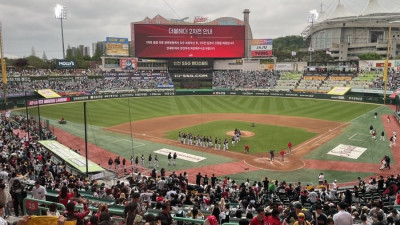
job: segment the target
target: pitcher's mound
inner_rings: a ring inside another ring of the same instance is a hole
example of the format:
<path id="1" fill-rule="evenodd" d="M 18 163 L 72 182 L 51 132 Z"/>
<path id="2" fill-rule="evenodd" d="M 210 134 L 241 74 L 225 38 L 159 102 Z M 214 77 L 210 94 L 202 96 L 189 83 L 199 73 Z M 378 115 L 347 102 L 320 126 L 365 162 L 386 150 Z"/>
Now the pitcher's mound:
<path id="1" fill-rule="evenodd" d="M 255 135 L 255 133 L 250 131 L 240 131 L 241 133 L 241 137 L 250 137 Z M 226 135 L 233 136 L 234 136 L 234 131 L 230 131 L 226 132 Z"/>

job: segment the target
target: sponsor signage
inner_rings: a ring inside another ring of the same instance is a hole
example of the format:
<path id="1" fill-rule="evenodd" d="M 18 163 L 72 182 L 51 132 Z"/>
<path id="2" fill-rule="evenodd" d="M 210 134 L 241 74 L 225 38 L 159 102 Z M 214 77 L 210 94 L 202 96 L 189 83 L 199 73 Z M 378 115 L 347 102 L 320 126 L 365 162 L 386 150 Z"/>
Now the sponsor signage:
<path id="1" fill-rule="evenodd" d="M 62 98 L 46 99 L 34 100 L 30 100 L 26 102 L 27 106 L 36 106 L 38 103 L 39 101 L 39 105 L 53 104 L 58 103 L 70 102 L 71 100 L 71 98 L 69 97 L 60 97 Z"/>
<path id="2" fill-rule="evenodd" d="M 106 40 L 106 55 L 113 56 L 129 56 L 129 43 L 128 38 L 111 37 L 107 37 Z"/>
<path id="3" fill-rule="evenodd" d="M 195 16 L 197 17 L 194 17 L 194 23 L 204 23 L 208 21 L 208 17 L 199 16 Z"/>
<path id="4" fill-rule="evenodd" d="M 56 141 L 52 140 L 46 140 L 42 141 L 39 141 L 40 144 L 66 162 L 75 169 L 81 172 L 81 173 L 85 173 L 86 171 L 86 160 L 85 158 L 69 148 Z M 88 161 L 88 172 L 100 172 L 104 171 L 104 169 L 98 165 L 89 160 Z"/>
<path id="5" fill-rule="evenodd" d="M 177 151 L 176 150 L 166 149 L 168 148 L 163 148 L 153 152 L 158 154 L 165 155 L 167 156 L 170 152 L 173 155 L 176 151 L 177 155 L 177 159 L 193 162 L 197 163 L 207 158 L 203 157 L 186 153 Z"/>
<path id="6" fill-rule="evenodd" d="M 71 60 L 61 60 L 57 59 L 56 61 L 56 65 L 57 69 L 74 69 L 76 68 L 76 64 L 75 61 Z"/>
<path id="7" fill-rule="evenodd" d="M 177 79 L 212 79 L 212 74 L 210 73 L 174 73 L 170 74 L 172 79 L 174 80 Z"/>
<path id="8" fill-rule="evenodd" d="M 168 67 L 171 68 L 183 68 L 187 67 L 190 68 L 194 67 L 201 68 L 212 68 L 213 66 L 213 60 L 211 59 L 204 59 L 194 60 L 186 59 L 181 59 L 179 60 L 169 60 L 168 63 Z"/>
<path id="9" fill-rule="evenodd" d="M 244 58 L 244 39 L 245 29 L 244 25 L 223 25 L 219 26 L 215 25 L 161 25 L 135 24 L 134 29 L 135 51 L 135 55 L 140 58 Z"/>
<path id="10" fill-rule="evenodd" d="M 290 63 L 286 63 L 282 64 L 275 64 L 275 70 L 280 71 L 287 71 L 292 70 L 292 64 Z"/>
<path id="11" fill-rule="evenodd" d="M 275 68 L 274 64 L 260 64 L 260 69 L 265 70 L 274 70 Z"/>
<path id="12" fill-rule="evenodd" d="M 137 66 L 137 59 L 135 58 L 124 58 L 120 59 L 120 62 L 121 70 L 136 70 Z"/>
<path id="13" fill-rule="evenodd" d="M 272 48 L 272 44 L 273 40 L 271 39 L 253 39 L 251 42 L 251 56 L 254 57 L 268 57 L 273 56 Z"/>
<path id="14" fill-rule="evenodd" d="M 384 68 L 385 67 L 385 63 L 376 63 L 376 67 L 379 68 Z M 388 67 L 391 67 L 392 64 L 390 63 L 388 63 Z"/>
<path id="15" fill-rule="evenodd" d="M 342 157 L 354 159 L 358 159 L 367 149 L 368 148 L 364 148 L 355 146 L 340 144 L 326 154 Z M 349 138 L 351 140 L 359 140 L 357 139 L 357 132 L 356 134 Z M 365 137 L 361 137 L 359 141 L 365 141 Z M 369 139 L 369 134 L 368 137 Z"/>

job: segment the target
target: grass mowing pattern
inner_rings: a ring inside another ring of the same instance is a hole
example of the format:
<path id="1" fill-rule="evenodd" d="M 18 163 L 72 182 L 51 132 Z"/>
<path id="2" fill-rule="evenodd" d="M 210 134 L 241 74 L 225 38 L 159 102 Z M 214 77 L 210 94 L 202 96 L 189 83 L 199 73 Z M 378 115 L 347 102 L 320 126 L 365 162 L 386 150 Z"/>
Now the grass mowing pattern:
<path id="1" fill-rule="evenodd" d="M 243 152 L 245 144 L 250 146 L 250 153 L 258 153 L 267 152 L 271 149 L 279 150 L 285 148 L 286 148 L 289 136 L 294 146 L 317 135 L 316 133 L 308 132 L 302 129 L 295 128 L 261 124 L 255 124 L 255 127 L 251 127 L 250 122 L 230 121 L 216 121 L 200 124 L 195 126 L 187 127 L 183 129 L 171 131 L 165 137 L 173 140 L 177 140 L 178 134 L 179 132 L 187 134 L 191 132 L 195 137 L 199 134 L 201 138 L 205 136 L 213 138 L 213 145 L 215 137 L 221 138 L 221 143 L 223 144 L 225 137 L 228 141 L 229 145 L 229 151 Z M 243 131 L 250 131 L 256 134 L 251 137 L 243 137 L 239 143 L 232 147 L 231 141 L 232 136 L 225 135 L 227 131 L 235 131 L 235 127 Z M 221 149 L 222 151 L 222 144 Z"/>
<path id="2" fill-rule="evenodd" d="M 392 159 L 391 163 L 395 161 L 389 146 L 388 140 L 393 133 L 386 134 L 385 141 L 380 141 L 381 132 L 384 131 L 384 127 L 380 118 L 374 119 L 374 112 L 378 112 L 378 115 L 387 114 L 391 114 L 393 113 L 390 107 L 381 106 L 375 110 L 369 112 L 353 120 L 350 125 L 340 136 L 329 142 L 319 147 L 305 156 L 307 159 L 330 160 L 342 161 L 375 163 L 379 164 L 384 155 L 388 155 Z M 326 154 L 331 150 L 340 144 L 344 144 L 366 148 L 368 149 L 357 159 L 353 159 L 331 155 Z M 372 141 L 372 137 L 369 133 L 369 128 L 371 124 L 377 132 L 377 141 Z M 391 122 L 397 122 L 396 120 Z"/>
<path id="3" fill-rule="evenodd" d="M 378 107 L 377 105 L 348 102 L 318 100 L 314 99 L 288 98 L 262 97 L 236 96 L 175 96 L 173 97 L 156 97 L 115 99 L 95 101 L 89 101 L 87 104 L 88 123 L 97 126 L 106 127 L 129 122 L 131 120 L 138 120 L 171 115 L 213 113 L 238 113 L 261 114 L 271 114 L 304 117 L 344 122 L 355 118 L 369 111 Z M 43 106 L 40 107 L 40 115 L 48 118 L 59 119 L 63 117 L 68 121 L 83 123 L 83 102 Z M 29 109 L 30 113 L 36 115 L 37 113 L 36 107 Z M 128 114 L 128 104 L 131 109 L 131 115 Z M 25 114 L 24 109 L 20 112 Z"/>

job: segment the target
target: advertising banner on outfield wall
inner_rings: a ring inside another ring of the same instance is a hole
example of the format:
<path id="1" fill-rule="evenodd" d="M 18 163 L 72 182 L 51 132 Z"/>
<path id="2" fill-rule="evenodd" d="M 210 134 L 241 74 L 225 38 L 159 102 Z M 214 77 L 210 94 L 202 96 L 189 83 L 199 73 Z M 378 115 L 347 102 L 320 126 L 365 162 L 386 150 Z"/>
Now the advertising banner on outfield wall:
<path id="1" fill-rule="evenodd" d="M 70 102 L 71 100 L 71 98 L 69 97 L 60 97 L 62 98 L 45 99 L 36 100 L 32 100 L 26 101 L 27 106 L 36 106 L 38 103 L 39 101 L 39 105 L 53 104 L 57 103 L 61 103 Z"/>

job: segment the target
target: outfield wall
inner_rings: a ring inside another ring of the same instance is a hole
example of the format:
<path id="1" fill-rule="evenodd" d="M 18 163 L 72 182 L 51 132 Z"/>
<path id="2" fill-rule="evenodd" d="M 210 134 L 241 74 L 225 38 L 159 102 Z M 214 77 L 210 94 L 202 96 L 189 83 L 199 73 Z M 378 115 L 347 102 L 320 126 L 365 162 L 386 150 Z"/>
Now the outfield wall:
<path id="1" fill-rule="evenodd" d="M 72 96 L 55 99 L 40 99 L 39 102 L 40 105 L 46 104 L 63 103 L 81 101 L 85 101 L 116 98 L 139 97 L 166 96 L 194 96 L 198 95 L 209 96 L 233 96 L 237 95 L 242 96 L 260 96 L 283 97 L 288 97 L 309 98 L 331 100 L 336 100 L 371 103 L 382 104 L 384 103 L 383 96 L 379 94 L 363 93 L 351 93 L 344 95 L 334 95 L 310 93 L 300 93 L 278 92 L 248 91 L 216 91 L 209 89 L 195 89 L 191 90 L 180 90 L 173 92 L 148 92 L 126 93 L 102 94 L 79 96 Z M 22 98 L 16 98 L 8 101 L 7 109 L 11 109 L 17 107 L 26 107 L 26 100 L 28 100 L 28 107 L 37 105 L 37 101 L 33 98 L 28 99 Z M 394 100 L 387 98 L 385 103 L 394 104 Z M 0 109 L 4 109 L 4 103 L 0 103 Z M 62 99 L 62 102 L 57 100 Z"/>

